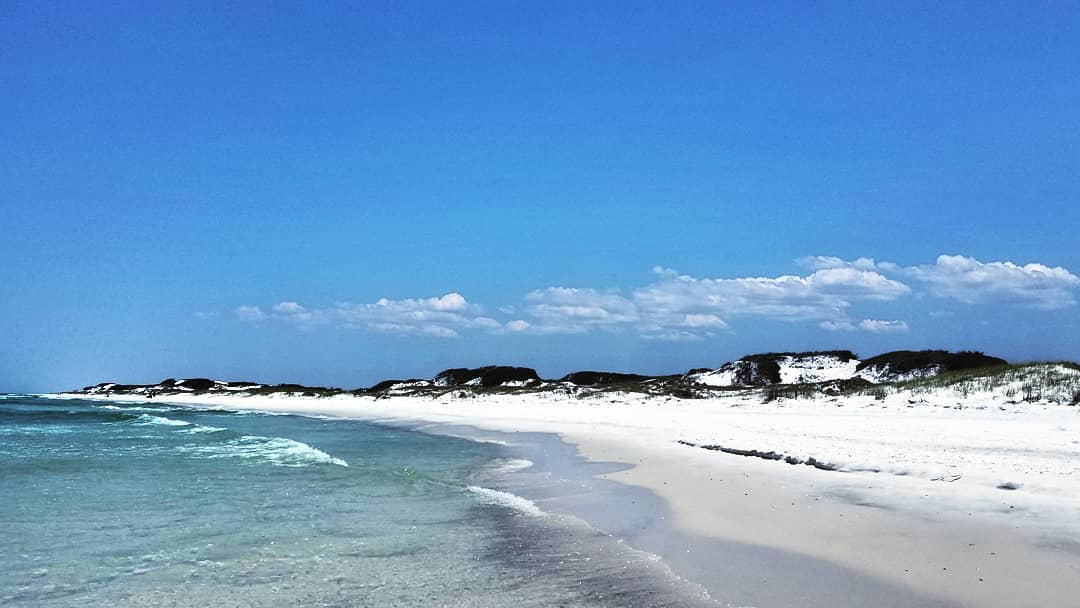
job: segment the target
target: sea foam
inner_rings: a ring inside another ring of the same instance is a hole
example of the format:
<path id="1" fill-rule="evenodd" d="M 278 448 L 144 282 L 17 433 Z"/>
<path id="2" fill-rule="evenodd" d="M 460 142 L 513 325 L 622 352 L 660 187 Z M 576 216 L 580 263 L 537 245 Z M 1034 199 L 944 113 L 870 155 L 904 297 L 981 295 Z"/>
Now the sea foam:
<path id="1" fill-rule="evenodd" d="M 282 437 L 268 437 L 244 435 L 221 443 L 197 446 L 189 446 L 182 448 L 183 452 L 214 459 L 223 458 L 236 458 L 244 460 L 266 462 L 277 466 L 300 467 L 322 464 L 331 464 L 344 467 L 350 466 L 345 460 L 338 458 L 305 443 Z M 209 433 L 215 427 L 205 427 Z"/>
<path id="2" fill-rule="evenodd" d="M 146 425 L 182 426 L 190 426 L 192 423 L 185 421 L 177 420 L 164 417 L 145 414 L 140 414 L 131 424 Z"/>
<path id="3" fill-rule="evenodd" d="M 197 424 L 188 429 L 185 429 L 179 432 L 191 434 L 225 432 L 230 430 L 223 427 L 216 427 Z"/>
<path id="4" fill-rule="evenodd" d="M 497 459 L 490 465 L 489 469 L 492 474 L 499 475 L 509 474 L 529 468 L 535 464 L 531 461 L 526 459 L 508 458 L 510 459 Z"/>
<path id="5" fill-rule="evenodd" d="M 517 495 L 511 493 L 478 486 L 468 486 L 467 489 L 478 497 L 481 503 L 491 505 L 507 507 L 524 515 L 535 517 L 544 517 L 548 515 L 542 510 L 532 501 Z"/>

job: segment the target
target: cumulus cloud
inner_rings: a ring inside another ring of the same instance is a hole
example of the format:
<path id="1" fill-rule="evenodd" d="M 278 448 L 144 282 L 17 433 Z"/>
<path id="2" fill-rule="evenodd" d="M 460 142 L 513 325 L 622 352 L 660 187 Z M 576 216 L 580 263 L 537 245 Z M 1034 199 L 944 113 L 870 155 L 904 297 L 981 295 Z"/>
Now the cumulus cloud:
<path id="1" fill-rule="evenodd" d="M 906 322 L 898 320 L 885 320 L 865 319 L 859 322 L 859 328 L 865 331 L 876 333 L 906 333 L 910 330 Z"/>
<path id="2" fill-rule="evenodd" d="M 726 328 L 728 324 L 715 314 L 692 313 L 684 316 L 682 323 L 683 326 L 693 328 L 706 328 L 710 327 L 719 328 Z"/>
<path id="3" fill-rule="evenodd" d="M 500 332 L 504 329 L 501 323 L 483 314 L 483 308 L 470 303 L 459 293 L 451 293 L 438 297 L 394 300 L 383 298 L 373 303 L 340 303 L 324 308 L 310 308 L 290 300 L 273 305 L 269 315 L 256 306 L 242 306 L 236 309 L 236 315 L 243 320 L 258 321 L 269 319 L 290 323 L 303 328 L 325 325 L 364 329 L 381 333 L 446 338 L 458 337 L 461 330 L 470 329 Z"/>
<path id="4" fill-rule="evenodd" d="M 242 321 L 251 322 L 257 322 L 265 320 L 268 315 L 257 306 L 242 305 L 233 310 L 233 314 Z"/>
<path id="5" fill-rule="evenodd" d="M 1010 262 L 984 263 L 960 256 L 940 256 L 934 265 L 907 267 L 866 257 L 848 260 L 830 256 L 815 256 L 797 260 L 810 274 L 771 277 L 697 278 L 660 266 L 654 267 L 654 281 L 625 295 L 619 292 L 582 288 L 553 287 L 529 293 L 524 311 L 531 316 L 528 331 L 535 333 L 583 333 L 594 330 L 634 329 L 644 337 L 683 339 L 705 336 L 728 327 L 733 318 L 752 317 L 789 322 L 816 322 L 824 331 L 864 331 L 878 333 L 901 333 L 911 331 L 906 322 L 868 319 L 857 322 L 851 318 L 851 311 L 860 301 L 890 302 L 914 293 L 909 281 L 925 286 L 931 294 L 970 303 L 982 301 L 1012 302 L 1046 310 L 1075 305 L 1073 292 L 1080 279 L 1062 267 L 1052 268 L 1040 264 L 1016 265 Z"/>
<path id="6" fill-rule="evenodd" d="M 370 329 L 380 333 L 406 335 L 417 335 L 441 338 L 455 338 L 461 336 L 455 329 L 439 325 L 429 324 L 418 325 L 412 324 L 372 322 L 366 326 Z"/>
<path id="7" fill-rule="evenodd" d="M 958 255 L 940 255 L 933 264 L 903 267 L 894 263 L 877 261 L 866 257 L 850 260 L 829 256 L 817 256 L 801 258 L 799 264 L 817 272 L 872 272 L 880 276 L 891 275 L 921 284 L 930 295 L 951 299 L 970 304 L 987 302 L 1020 305 L 1032 308 L 1050 310 L 1065 308 L 1076 304 L 1074 291 L 1080 284 L 1080 278 L 1063 267 L 1051 267 L 1038 263 L 1030 263 L 1022 266 L 1008 261 L 982 262 L 974 258 Z M 898 284 L 896 279 L 884 279 Z"/>
<path id="8" fill-rule="evenodd" d="M 1080 283 L 1080 278 L 1063 267 L 1051 267 L 1037 263 L 1031 263 L 1021 266 L 1008 261 L 983 263 L 974 258 L 956 255 L 940 255 L 934 264 L 909 267 L 903 270 L 905 275 L 926 285 L 929 292 L 937 296 L 967 303 L 996 302 L 1020 304 L 1034 308 L 1048 310 L 1065 308 L 1077 304 L 1073 291 Z"/>
<path id="9" fill-rule="evenodd" d="M 325 313 L 325 311 L 315 310 L 309 311 L 308 309 L 296 302 L 287 301 L 276 304 L 271 308 L 273 318 L 285 320 L 302 326 L 309 327 L 330 322 L 331 319 Z"/>
<path id="10" fill-rule="evenodd" d="M 816 291 L 825 294 L 839 295 L 857 299 L 867 299 L 887 301 L 896 299 L 911 292 L 908 286 L 898 281 L 887 278 L 876 271 L 851 267 L 819 269 L 806 279 Z"/>
<path id="11" fill-rule="evenodd" d="M 584 333 L 594 329 L 605 329 L 623 327 L 635 324 L 640 320 L 639 311 L 633 302 L 615 292 L 561 287 L 551 287 L 531 292 L 525 296 L 524 311 L 535 319 L 530 328 L 535 333 Z"/>
<path id="12" fill-rule="evenodd" d="M 895 271 L 899 269 L 898 265 L 888 262 L 877 262 L 873 258 L 861 257 L 854 260 L 844 260 L 841 258 L 833 256 L 810 256 L 798 259 L 797 263 L 802 266 L 811 270 L 822 270 L 827 269 L 850 268 L 862 270 Z"/>
<path id="13" fill-rule="evenodd" d="M 451 293 L 440 297 L 394 300 L 383 298 L 372 304 L 356 304 L 348 303 L 338 304 L 332 312 L 345 327 L 370 329 L 386 333 L 408 334 L 447 338 L 459 336 L 459 330 L 472 329 L 497 331 L 502 329 L 502 324 L 483 314 L 482 307 L 470 303 L 458 293 Z"/>
<path id="14" fill-rule="evenodd" d="M 823 321 L 819 323 L 819 327 L 827 331 L 853 331 L 860 330 L 873 333 L 906 333 L 910 330 L 906 322 L 898 320 L 886 320 L 864 319 L 856 324 L 850 320 Z"/>
<path id="15" fill-rule="evenodd" d="M 424 302 L 432 308 L 439 311 L 450 311 L 455 312 L 468 310 L 469 304 L 462 295 L 456 293 L 450 293 L 438 298 L 431 298 Z M 381 302 L 387 302 L 384 298 Z"/>
<path id="16" fill-rule="evenodd" d="M 1074 294 L 1080 279 L 1066 269 L 1033 263 L 1022 266 L 1009 262 L 982 262 L 970 257 L 942 255 L 932 264 L 906 267 L 865 257 L 849 260 L 831 256 L 815 256 L 798 259 L 806 274 L 760 277 L 708 278 L 690 276 L 659 265 L 653 269 L 653 279 L 640 287 L 624 290 L 553 286 L 528 292 L 518 304 L 500 307 L 495 318 L 457 292 L 429 298 L 381 299 L 373 303 L 340 303 L 327 307 L 309 307 L 294 301 L 279 302 L 265 311 L 258 306 L 241 306 L 232 311 L 237 318 L 250 322 L 274 320 L 305 328 L 328 325 L 392 334 L 453 338 L 468 330 L 497 334 L 583 334 L 598 331 L 629 331 L 651 340 L 699 340 L 725 330 L 738 319 L 753 318 L 795 323 L 814 323 L 826 331 L 861 331 L 877 333 L 903 333 L 911 330 L 902 320 L 855 319 L 860 305 L 871 301 L 879 306 L 903 298 L 916 291 L 968 303 L 985 302 L 1014 303 L 1033 308 L 1051 310 L 1076 305 Z"/>
<path id="17" fill-rule="evenodd" d="M 527 330 L 532 325 L 526 321 L 518 319 L 509 322 L 505 324 L 504 328 L 509 332 L 522 332 Z"/>
<path id="18" fill-rule="evenodd" d="M 273 306 L 272 311 L 283 314 L 299 314 L 305 312 L 306 310 L 303 306 L 295 302 L 282 302 Z"/>
<path id="19" fill-rule="evenodd" d="M 840 324 L 846 321 L 846 310 L 855 301 L 866 300 L 890 301 L 910 293 L 910 288 L 875 271 L 842 266 L 819 269 L 807 276 L 790 276 L 723 279 L 697 278 L 662 267 L 654 267 L 655 281 L 624 296 L 617 292 L 582 288 L 553 287 L 528 293 L 525 309 L 535 320 L 529 330 L 535 333 L 583 333 L 597 329 L 608 330 L 634 329 L 647 338 L 684 340 L 701 338 L 728 327 L 728 320 L 737 317 L 759 317 L 787 321 L 819 321 Z"/>

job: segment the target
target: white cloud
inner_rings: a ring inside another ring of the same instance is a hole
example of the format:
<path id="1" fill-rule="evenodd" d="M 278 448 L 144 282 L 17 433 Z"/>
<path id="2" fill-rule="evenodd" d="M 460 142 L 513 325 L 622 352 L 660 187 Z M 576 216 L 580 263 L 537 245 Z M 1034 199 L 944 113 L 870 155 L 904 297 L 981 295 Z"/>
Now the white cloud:
<path id="1" fill-rule="evenodd" d="M 534 333 L 584 333 L 594 329 L 608 329 L 628 326 L 637 323 L 640 319 L 639 311 L 633 302 L 615 292 L 559 287 L 550 287 L 545 289 L 533 291 L 526 295 L 524 311 L 535 319 L 528 329 Z"/>
<path id="2" fill-rule="evenodd" d="M 406 335 L 418 335 L 442 338 L 455 338 L 461 336 L 458 332 L 452 328 L 436 325 L 419 325 L 396 323 L 373 322 L 368 324 L 368 328 L 379 333 Z"/>
<path id="3" fill-rule="evenodd" d="M 679 342 L 686 342 L 703 341 L 705 338 L 701 335 L 690 331 L 682 330 L 671 330 L 667 331 L 662 331 L 654 333 L 646 333 L 641 336 L 647 340 L 655 340 Z"/>
<path id="4" fill-rule="evenodd" d="M 815 293 L 803 278 L 791 276 L 773 278 L 701 279 L 684 275 L 679 276 L 661 275 L 659 281 L 634 291 L 635 302 L 643 309 L 655 316 L 683 315 L 696 313 L 718 315 L 722 318 L 738 315 L 755 315 L 785 318 L 810 318 L 818 315 L 821 309 L 832 310 L 843 303 L 838 299 Z"/>
<path id="5" fill-rule="evenodd" d="M 836 332 L 843 331 L 853 331 L 860 330 L 875 333 L 908 333 L 910 329 L 906 322 L 898 320 L 886 320 L 864 319 L 856 324 L 849 320 L 826 321 L 822 321 L 819 325 L 823 330 Z"/>
<path id="6" fill-rule="evenodd" d="M 527 330 L 532 325 L 526 321 L 520 319 L 511 321 L 505 324 L 504 328 L 510 332 L 522 332 Z"/>
<path id="7" fill-rule="evenodd" d="M 463 311 L 468 308 L 468 304 L 464 297 L 455 292 L 447 294 L 439 298 L 432 298 L 428 300 L 431 307 L 436 310 L 443 311 Z"/>
<path id="8" fill-rule="evenodd" d="M 242 321 L 251 322 L 257 322 L 265 320 L 268 315 L 257 306 L 239 306 L 233 310 L 233 314 Z"/>
<path id="9" fill-rule="evenodd" d="M 863 270 L 896 271 L 899 267 L 896 264 L 888 262 L 877 262 L 872 258 L 861 257 L 850 261 L 833 256 L 809 256 L 798 259 L 797 263 L 806 268 L 813 270 L 848 268 Z"/>
<path id="10" fill-rule="evenodd" d="M 273 305 L 267 313 L 257 306 L 240 306 L 232 312 L 241 320 L 255 322 L 271 319 L 305 328 L 329 325 L 393 334 L 453 338 L 468 330 L 497 334 L 582 334 L 597 331 L 629 331 L 648 339 L 697 340 L 725 330 L 738 318 L 754 318 L 788 322 L 815 323 L 825 331 L 909 332 L 908 323 L 898 320 L 857 319 L 855 312 L 863 302 L 889 303 L 913 293 L 911 285 L 922 285 L 931 294 L 964 302 L 1010 302 L 1041 309 L 1060 309 L 1076 304 L 1074 294 L 1080 279 L 1066 269 L 1034 263 L 1021 266 L 1008 262 L 982 262 L 968 257 L 941 255 L 934 264 L 906 267 L 865 257 L 849 260 L 828 256 L 815 256 L 797 260 L 810 274 L 768 277 L 696 278 L 659 265 L 653 269 L 654 279 L 646 285 L 625 291 L 588 288 L 550 287 L 529 292 L 518 305 L 497 308 L 500 319 L 487 316 L 484 309 L 455 292 L 436 297 L 394 300 L 384 298 L 372 303 L 342 303 L 315 309 L 290 300 Z"/>
<path id="11" fill-rule="evenodd" d="M 448 338 L 458 336 L 460 330 L 471 329 L 491 331 L 502 330 L 502 323 L 484 315 L 481 307 L 470 303 L 458 293 L 450 293 L 440 297 L 394 300 L 383 298 L 372 304 L 341 303 L 332 311 L 345 327 L 370 329 L 387 333 L 409 334 Z"/>
<path id="12" fill-rule="evenodd" d="M 909 332 L 909 327 L 906 322 L 898 320 L 883 320 L 865 319 L 859 322 L 859 328 L 865 331 L 876 333 L 905 333 Z"/>
<path id="13" fill-rule="evenodd" d="M 819 269 L 806 279 L 815 290 L 821 293 L 845 296 L 856 299 L 867 299 L 887 301 L 896 299 L 911 292 L 910 288 L 904 284 L 888 278 L 873 270 L 860 269 L 853 267 Z"/>
<path id="14" fill-rule="evenodd" d="M 316 310 L 310 311 L 303 306 L 296 302 L 286 301 L 274 305 L 271 309 L 273 318 L 284 320 L 310 328 L 322 324 L 328 323 L 331 319 L 326 315 L 324 311 Z"/>
<path id="15" fill-rule="evenodd" d="M 655 281 L 624 296 L 614 291 L 600 291 L 596 289 L 555 287 L 534 291 L 527 295 L 525 311 L 536 320 L 529 329 L 532 333 L 583 333 L 594 330 L 616 330 L 633 329 L 644 337 L 662 339 L 696 339 L 726 328 L 730 319 L 736 317 L 759 317 L 787 321 L 826 321 L 837 324 L 846 322 L 846 310 L 855 302 L 861 300 L 891 301 L 910 292 L 910 288 L 875 271 L 846 267 L 822 268 L 805 277 L 787 275 L 773 278 L 708 279 L 679 274 L 672 269 L 654 267 Z"/>
<path id="16" fill-rule="evenodd" d="M 283 314 L 296 314 L 305 312 L 306 310 L 303 306 L 295 302 L 282 302 L 272 306 L 272 311 Z"/>
<path id="17" fill-rule="evenodd" d="M 635 291 L 634 301 L 650 314 L 662 316 L 671 313 L 697 313 L 714 315 L 722 319 L 740 316 L 758 316 L 791 321 L 836 318 L 857 299 L 893 300 L 909 292 L 909 288 L 874 271 L 846 268 L 821 269 L 805 277 L 787 275 L 771 278 L 701 279 L 685 275 L 661 274 L 655 283 Z"/>
<path id="18" fill-rule="evenodd" d="M 1021 266 L 1009 261 L 984 263 L 974 258 L 957 255 L 942 255 L 932 264 L 904 267 L 888 262 L 878 262 L 871 258 L 847 260 L 831 256 L 817 256 L 801 258 L 797 263 L 818 272 L 873 272 L 891 284 L 887 284 L 878 279 L 880 292 L 883 296 L 888 294 L 888 285 L 899 290 L 900 283 L 882 275 L 895 275 L 913 280 L 924 285 L 930 294 L 971 304 L 986 302 L 1016 304 L 1046 310 L 1065 308 L 1076 304 L 1074 291 L 1080 284 L 1080 278 L 1064 268 L 1032 263 Z"/>
<path id="19" fill-rule="evenodd" d="M 714 314 L 691 313 L 693 314 L 685 314 L 682 325 L 691 328 L 706 328 L 710 327 L 719 328 L 726 328 L 728 324 L 719 317 Z"/>
<path id="20" fill-rule="evenodd" d="M 470 303 L 458 293 L 450 293 L 439 297 L 395 300 L 383 298 L 373 303 L 340 303 L 324 308 L 310 308 L 293 301 L 280 302 L 271 308 L 272 314 L 266 314 L 256 306 L 242 306 L 236 309 L 236 315 L 243 320 L 264 320 L 270 318 L 305 328 L 310 328 L 319 325 L 333 325 L 348 328 L 359 328 L 386 334 L 413 335 L 446 338 L 459 337 L 460 331 L 468 329 L 495 332 L 503 332 L 503 325 L 498 321 L 484 315 L 481 307 Z"/>
<path id="21" fill-rule="evenodd" d="M 935 264 L 910 267 L 903 269 L 904 274 L 926 285 L 928 290 L 934 295 L 971 304 L 985 302 L 1015 303 L 1039 309 L 1049 310 L 1065 308 L 1077 304 L 1073 291 L 1080 283 L 1080 278 L 1063 267 L 1051 267 L 1037 263 L 1031 263 L 1021 266 L 1008 261 L 983 263 L 974 258 L 956 255 L 943 255 L 938 257 Z"/>

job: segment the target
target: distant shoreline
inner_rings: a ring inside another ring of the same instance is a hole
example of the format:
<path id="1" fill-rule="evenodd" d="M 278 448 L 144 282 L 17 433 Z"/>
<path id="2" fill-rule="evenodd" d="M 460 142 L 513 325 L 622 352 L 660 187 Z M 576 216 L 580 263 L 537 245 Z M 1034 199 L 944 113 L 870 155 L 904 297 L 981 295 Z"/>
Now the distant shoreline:
<path id="1" fill-rule="evenodd" d="M 556 379 L 543 379 L 533 368 L 503 365 L 446 369 L 429 379 L 383 380 L 367 388 L 350 389 L 296 384 L 266 384 L 250 381 L 227 381 L 204 378 L 169 378 L 153 384 L 100 383 L 71 392 L 93 395 L 114 394 L 152 397 L 182 394 L 329 396 L 346 395 L 385 397 L 400 396 L 424 396 L 436 398 L 453 391 L 464 395 L 553 392 L 586 396 L 624 392 L 689 399 L 722 397 L 733 391 L 760 389 L 766 399 L 864 394 L 881 395 L 888 387 L 930 389 L 962 384 L 1001 384 L 1011 382 L 1014 376 L 1034 377 L 1048 369 L 1080 370 L 1080 365 L 1071 362 L 1010 364 L 1003 359 L 972 351 L 951 352 L 942 350 L 894 351 L 861 360 L 850 350 L 768 353 L 749 355 L 716 368 L 696 368 L 683 373 L 658 376 L 606 371 L 577 371 Z M 1063 387 L 1040 386 L 1038 393 L 1026 392 L 1021 399 L 1036 402 L 1048 397 L 1057 402 L 1080 403 L 1080 383 Z"/>

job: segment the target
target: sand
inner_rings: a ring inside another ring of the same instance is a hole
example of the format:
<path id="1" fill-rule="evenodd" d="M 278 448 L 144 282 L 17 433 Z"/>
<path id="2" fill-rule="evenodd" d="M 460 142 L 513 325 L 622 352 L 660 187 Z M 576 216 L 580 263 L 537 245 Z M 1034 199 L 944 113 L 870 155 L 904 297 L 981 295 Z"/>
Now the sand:
<path id="1" fill-rule="evenodd" d="M 511 444 L 534 433 L 554 433 L 589 461 L 629 465 L 594 472 L 600 479 L 651 492 L 663 500 L 650 507 L 654 522 L 634 527 L 617 514 L 623 505 L 573 507 L 572 501 L 532 497 L 539 506 L 578 515 L 600 530 L 625 537 L 633 546 L 659 555 L 674 571 L 706 586 L 717 599 L 767 605 L 854 605 L 1067 606 L 1080 596 L 1080 416 L 1076 407 L 1047 404 L 1007 404 L 995 401 L 875 401 L 866 397 L 762 404 L 752 397 L 687 401 L 626 395 L 584 400 L 544 393 L 533 395 L 431 398 L 170 396 L 168 402 L 358 418 L 449 433 L 450 424 L 505 434 Z M 812 456 L 839 471 L 734 455 L 683 445 L 679 441 L 785 453 L 800 461 Z"/>

